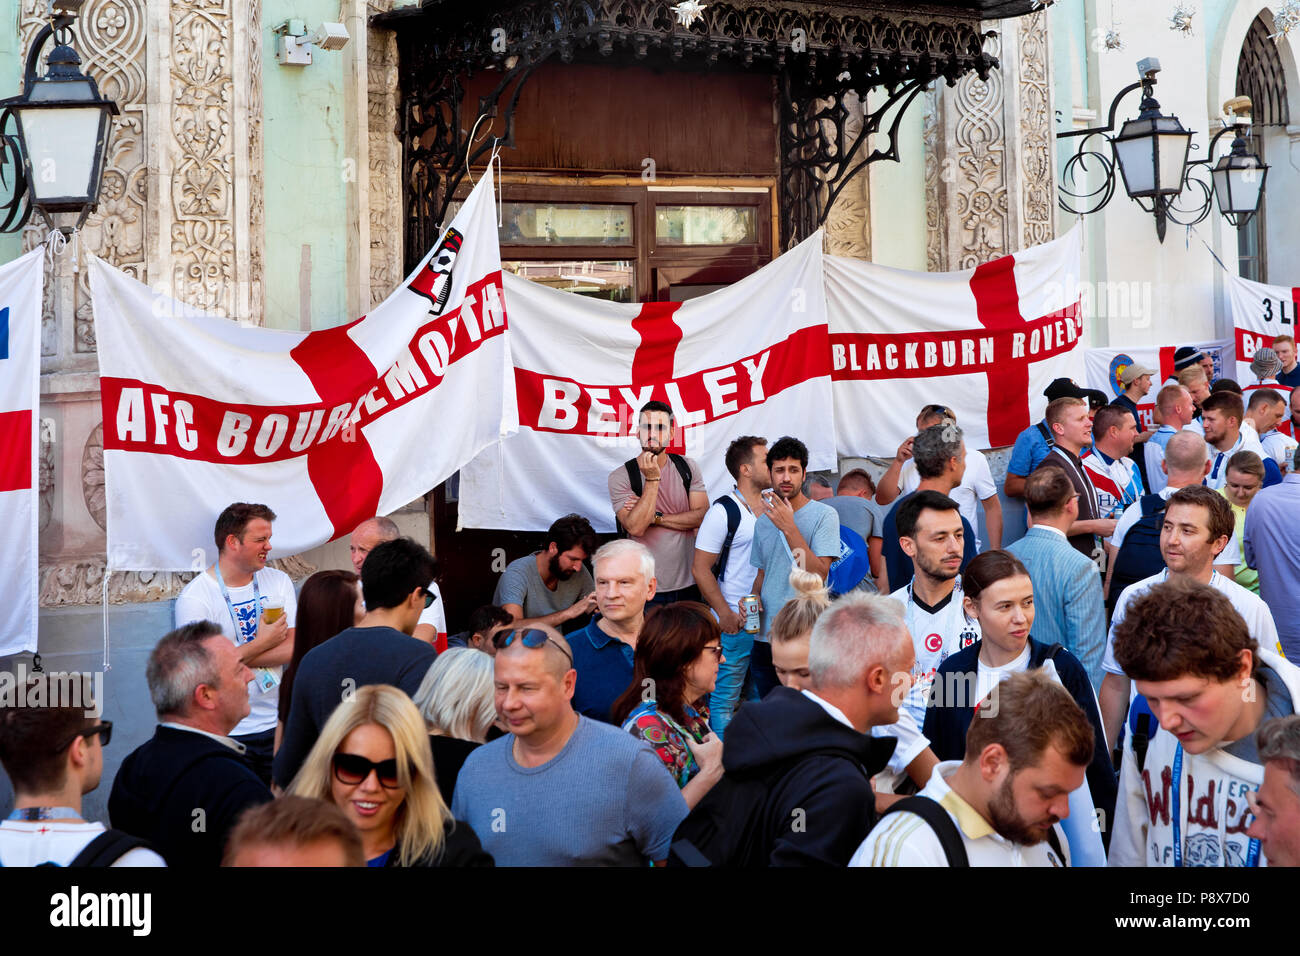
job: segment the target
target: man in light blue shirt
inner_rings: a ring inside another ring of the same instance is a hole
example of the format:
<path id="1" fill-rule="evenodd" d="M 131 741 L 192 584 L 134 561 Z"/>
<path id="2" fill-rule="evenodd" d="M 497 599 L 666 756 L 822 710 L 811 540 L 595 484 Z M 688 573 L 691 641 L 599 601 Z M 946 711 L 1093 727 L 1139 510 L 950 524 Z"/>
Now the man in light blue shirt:
<path id="1" fill-rule="evenodd" d="M 1067 529 L 1078 518 L 1078 494 L 1062 469 L 1039 469 L 1026 480 L 1025 498 L 1033 524 L 1025 536 L 1007 547 L 1024 564 L 1033 583 L 1035 614 L 1032 630 L 1033 639 L 1048 645 L 1059 642 L 1079 660 L 1095 690 L 1099 689 L 1103 676 L 1101 664 L 1106 642 L 1106 627 L 1102 587 L 1096 564 L 1071 546 L 1066 536 Z"/>
<path id="2" fill-rule="evenodd" d="M 1268 606 L 1276 624 L 1283 653 L 1289 660 L 1300 660 L 1300 473 L 1300 447 L 1293 461 L 1293 473 L 1286 476 L 1280 484 L 1260 490 L 1247 512 L 1243 539 L 1246 563 L 1259 571 L 1260 596 Z"/>
<path id="3" fill-rule="evenodd" d="M 749 562 L 759 569 L 753 587 L 760 597 L 762 608 L 760 633 L 756 637 L 751 659 L 751 673 L 760 698 L 779 683 L 772 665 L 768 631 L 772 621 L 786 602 L 796 596 L 787 578 L 796 563 L 826 580 L 832 563 L 840 554 L 839 519 L 835 509 L 804 496 L 802 488 L 808 457 L 807 447 L 800 440 L 786 436 L 774 443 L 768 453 L 767 462 L 775 494 L 765 499 L 765 511 L 756 521 Z"/>

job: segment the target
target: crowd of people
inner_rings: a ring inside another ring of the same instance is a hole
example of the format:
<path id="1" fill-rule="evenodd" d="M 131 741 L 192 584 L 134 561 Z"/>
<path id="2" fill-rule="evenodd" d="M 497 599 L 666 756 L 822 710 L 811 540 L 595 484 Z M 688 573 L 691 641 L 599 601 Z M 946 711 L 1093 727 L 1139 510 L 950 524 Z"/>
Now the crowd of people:
<path id="1" fill-rule="evenodd" d="M 268 564 L 275 513 L 264 504 L 233 503 L 215 519 L 216 562 L 189 582 L 175 604 L 175 627 L 154 646 L 145 669 L 158 727 L 122 760 L 108 795 L 108 825 L 82 817 L 82 798 L 99 785 L 113 723 L 55 704 L 0 709 L 0 760 L 15 789 L 15 810 L 0 826 L 0 865 L 227 866 L 1247 866 L 1300 863 L 1300 637 L 1300 393 L 1294 341 L 1284 335 L 1255 353 L 1249 385 L 1215 376 L 1212 358 L 1191 347 L 1177 350 L 1175 376 L 1156 390 L 1151 369 L 1128 365 L 1114 403 L 1061 378 L 1046 388 L 1046 415 L 1017 438 L 1001 489 L 948 406 L 927 405 L 879 479 L 858 468 L 831 480 L 807 474 L 808 450 L 797 437 L 738 436 L 724 455 L 734 487 L 710 503 L 698 462 L 669 451 L 678 433 L 671 406 L 652 401 L 638 411 L 639 455 L 610 472 L 607 491 L 620 534 L 602 544 L 587 516 L 559 516 L 541 548 L 507 564 L 486 604 L 449 636 L 435 557 L 382 516 L 367 520 L 351 534 L 352 569 L 317 571 L 300 586 Z M 1008 541 L 1001 500 L 1023 497 L 1030 529 Z M 1140 405 L 1154 391 L 1151 422 Z"/>

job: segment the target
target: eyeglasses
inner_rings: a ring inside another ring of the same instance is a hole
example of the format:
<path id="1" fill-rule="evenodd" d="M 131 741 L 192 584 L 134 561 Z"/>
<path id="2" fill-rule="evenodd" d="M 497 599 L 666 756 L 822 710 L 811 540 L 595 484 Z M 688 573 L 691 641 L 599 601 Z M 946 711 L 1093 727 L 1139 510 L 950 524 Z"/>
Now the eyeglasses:
<path id="1" fill-rule="evenodd" d="M 101 746 L 107 746 L 111 740 L 112 726 L 112 721 L 103 721 L 98 724 L 79 732 L 68 739 L 55 749 L 53 753 L 60 753 L 80 737 L 88 738 L 97 735 L 101 738 Z"/>
<path id="2" fill-rule="evenodd" d="M 339 782 L 349 786 L 357 786 L 364 782 L 369 776 L 372 770 L 376 772 L 380 785 L 386 789 L 400 789 L 397 760 L 392 758 L 377 763 L 358 755 L 339 752 L 334 755 L 332 762 L 334 776 Z"/>
<path id="3" fill-rule="evenodd" d="M 536 629 L 528 629 L 521 631 L 499 631 L 492 637 L 494 645 L 499 649 L 507 647 L 518 637 L 523 646 L 534 649 L 543 647 L 548 642 L 562 652 L 569 661 L 571 667 L 574 666 L 573 658 L 570 652 L 543 632 Z"/>
<path id="4" fill-rule="evenodd" d="M 717 645 L 706 645 L 702 650 L 712 652 L 717 658 L 721 658 L 723 651 L 721 644 Z"/>
<path id="5" fill-rule="evenodd" d="M 432 604 L 435 599 L 434 593 L 426 587 L 423 591 L 424 608 L 428 609 Z"/>

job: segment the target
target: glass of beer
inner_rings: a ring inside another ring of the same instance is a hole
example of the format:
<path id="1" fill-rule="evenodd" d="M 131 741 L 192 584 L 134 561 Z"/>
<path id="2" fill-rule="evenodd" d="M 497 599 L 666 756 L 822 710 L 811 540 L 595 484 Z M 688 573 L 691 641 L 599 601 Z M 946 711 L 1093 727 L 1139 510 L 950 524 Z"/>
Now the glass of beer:
<path id="1" fill-rule="evenodd" d="M 263 602 L 263 612 L 262 616 L 265 623 L 269 624 L 273 623 L 281 617 L 284 613 L 283 602 L 277 599 L 269 599 Z"/>

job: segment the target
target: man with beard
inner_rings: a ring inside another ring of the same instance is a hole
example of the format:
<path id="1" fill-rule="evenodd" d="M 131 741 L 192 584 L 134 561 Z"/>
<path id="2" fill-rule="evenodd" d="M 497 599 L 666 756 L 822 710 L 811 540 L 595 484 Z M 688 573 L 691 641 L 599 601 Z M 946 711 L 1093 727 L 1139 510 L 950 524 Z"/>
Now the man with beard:
<path id="1" fill-rule="evenodd" d="M 676 437 L 672 408 L 663 402 L 651 400 L 639 410 L 638 437 L 643 453 L 615 468 L 608 477 L 608 492 L 617 521 L 630 538 L 646 546 L 654 557 L 659 588 L 653 598 L 653 603 L 666 604 L 681 600 L 699 600 L 700 596 L 692 575 L 696 531 L 709 507 L 708 493 L 699 466 L 691 459 L 668 452 Z"/>
<path id="2" fill-rule="evenodd" d="M 936 802 L 956 828 L 969 866 L 1068 866 L 1068 856 L 1058 822 L 1069 816 L 1069 794 L 1082 785 L 1094 751 L 1094 731 L 1072 695 L 1040 670 L 1014 674 L 996 686 L 980 704 L 967 732 L 965 760 L 938 763 L 928 784 L 917 796 Z M 905 808 L 888 815 L 865 839 L 849 866 L 953 866 L 937 832 L 925 818 Z"/>
<path id="3" fill-rule="evenodd" d="M 507 565 L 495 589 L 492 602 L 512 615 L 515 627 L 533 627 L 539 624 L 549 625 L 566 633 L 580 626 L 579 620 L 595 610 L 594 582 L 584 563 L 596 549 L 596 535 L 587 519 L 577 514 L 569 514 L 556 520 L 548 530 L 546 548 L 515 560 Z"/>
<path id="4" fill-rule="evenodd" d="M 1211 454 L 1211 469 L 1205 480 L 1206 486 L 1215 490 L 1222 488 L 1227 479 L 1227 461 L 1238 451 L 1252 451 L 1264 461 L 1265 472 L 1264 488 L 1281 482 L 1281 474 L 1275 462 L 1266 455 L 1252 428 L 1250 432 L 1243 431 L 1244 408 L 1241 396 L 1230 392 L 1223 391 L 1211 395 L 1202 404 L 1202 421 L 1206 442 L 1215 449 Z"/>
<path id="5" fill-rule="evenodd" d="M 962 519 L 956 502 L 938 491 L 927 489 L 906 497 L 897 508 L 897 524 L 900 544 L 912 562 L 915 573 L 909 583 L 889 595 L 903 606 L 906 625 L 913 640 L 916 663 L 913 689 L 903 705 L 918 727 L 924 722 L 925 702 L 938 667 L 951 655 L 978 642 L 981 637 L 979 623 L 965 614 L 960 575 L 966 543 Z"/>

